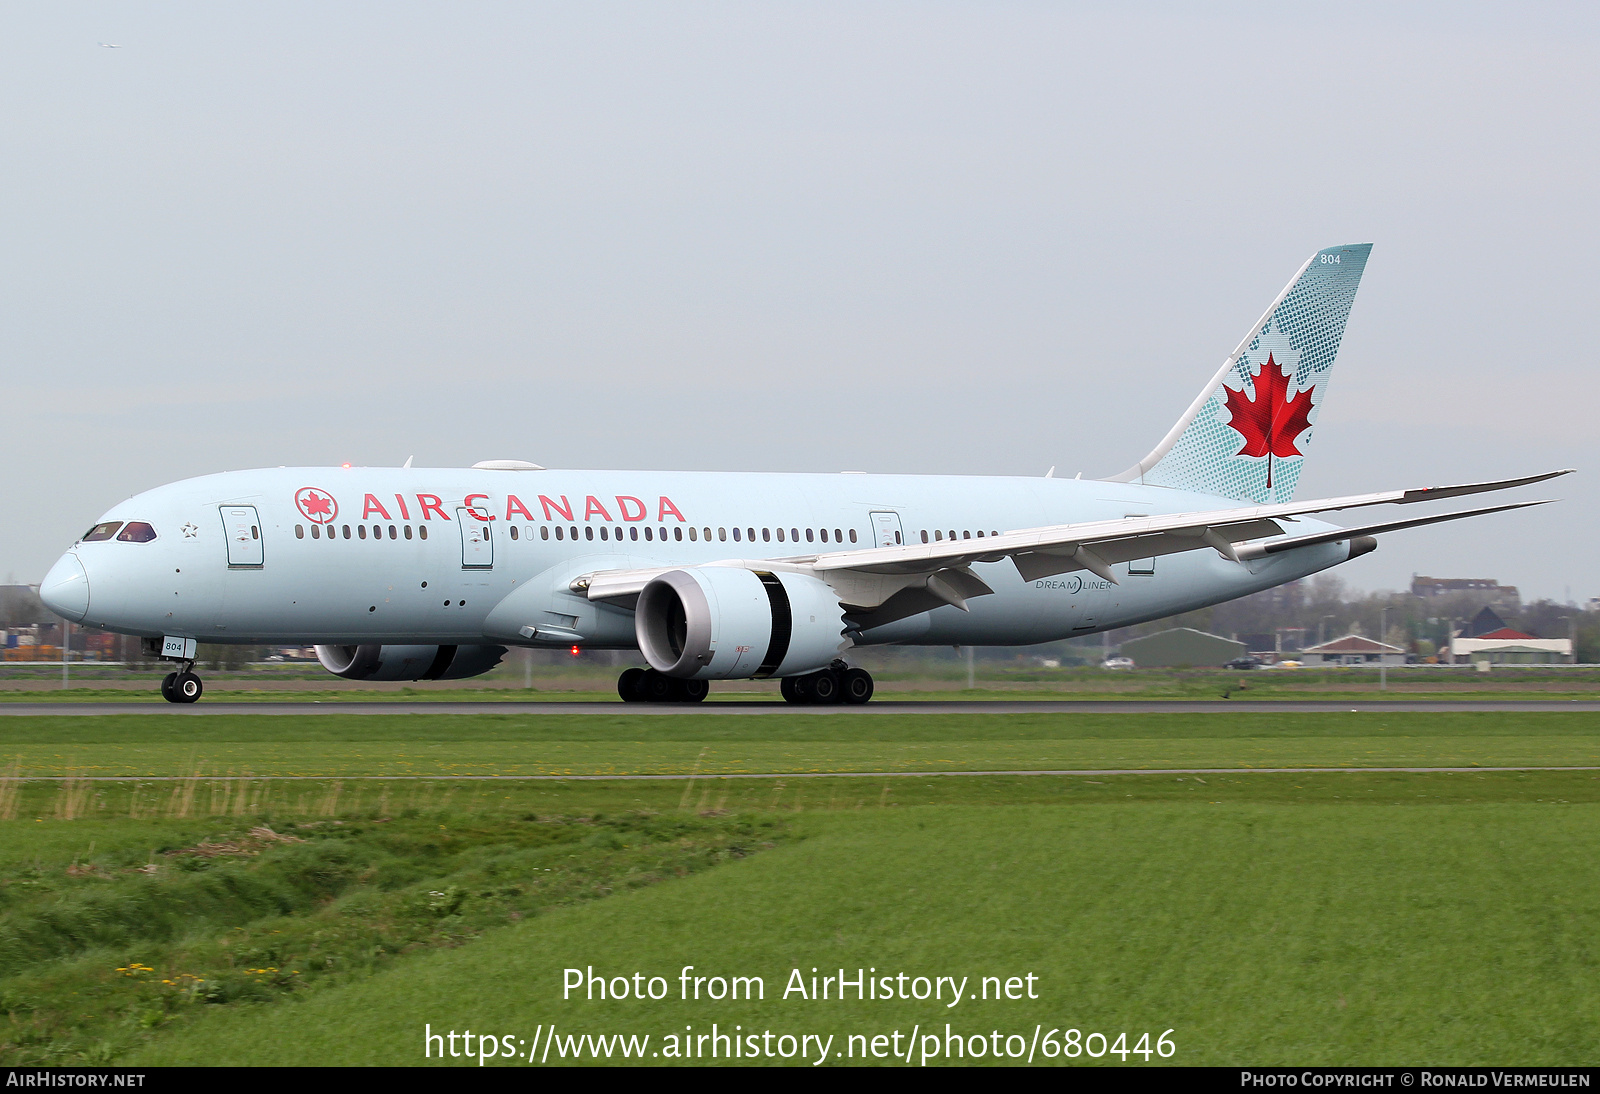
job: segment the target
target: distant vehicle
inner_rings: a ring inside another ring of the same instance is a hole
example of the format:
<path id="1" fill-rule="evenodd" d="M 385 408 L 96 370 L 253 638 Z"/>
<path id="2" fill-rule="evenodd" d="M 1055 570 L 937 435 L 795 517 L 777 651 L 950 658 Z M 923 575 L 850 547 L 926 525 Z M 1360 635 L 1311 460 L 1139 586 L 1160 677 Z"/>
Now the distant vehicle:
<path id="1" fill-rule="evenodd" d="M 1246 655 L 1225 663 L 1224 668 L 1231 670 L 1250 670 L 1260 668 L 1266 664 L 1266 660 L 1250 655 Z"/>
<path id="2" fill-rule="evenodd" d="M 1280 669 L 1298 669 L 1302 667 L 1302 662 L 1295 660 L 1284 660 L 1278 662 L 1276 667 Z"/>
<path id="3" fill-rule="evenodd" d="M 1131 669 L 1135 667 L 1135 663 L 1131 658 L 1123 657 L 1109 657 L 1103 661 L 1101 667 L 1107 669 Z"/>

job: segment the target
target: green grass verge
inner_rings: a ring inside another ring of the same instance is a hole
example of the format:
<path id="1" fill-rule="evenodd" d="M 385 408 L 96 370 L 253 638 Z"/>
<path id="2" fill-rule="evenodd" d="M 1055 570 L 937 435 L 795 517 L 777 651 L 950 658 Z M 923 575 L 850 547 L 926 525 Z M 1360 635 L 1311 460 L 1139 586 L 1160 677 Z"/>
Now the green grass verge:
<path id="1" fill-rule="evenodd" d="M 128 1064 L 423 1063 L 423 1026 L 530 1041 L 553 1022 L 562 1034 L 649 1035 L 648 1051 L 662 1051 L 670 1034 L 746 1031 L 833 1036 L 832 1052 L 864 1051 L 874 1035 L 944 1032 L 1032 1039 L 1036 1028 L 1139 1035 L 1172 1029 L 1176 1064 L 1592 1064 L 1600 999 L 1592 989 L 1600 930 L 1600 878 L 1583 866 L 1600 856 L 1599 778 L 1563 772 L 1551 775 L 1373 776 L 1229 776 L 1200 783 L 1172 778 L 895 780 L 904 805 L 775 810 L 795 837 L 770 850 L 696 875 L 490 929 L 468 945 L 425 951 L 364 976 L 269 1003 L 210 1005 L 124 1059 Z M 816 969 L 967 978 L 1036 976 L 1038 999 L 965 999 L 954 1009 L 935 1002 L 782 999 L 792 969 Z M 663 1001 L 562 999 L 563 969 L 592 967 L 608 975 L 662 975 L 671 992 Z M 762 976 L 764 1001 L 678 1000 L 683 965 L 704 976 Z M 585 801 L 671 795 L 672 788 L 605 785 L 565 789 Z"/>
<path id="2" fill-rule="evenodd" d="M 0 768 L 35 775 L 168 775 L 248 773 L 256 775 L 511 775 L 724 773 L 1316 766 L 1579 766 L 1600 764 L 1600 713 L 1570 712 L 1442 712 L 1126 714 L 735 715 L 521 714 L 285 715 L 22 717 L 0 720 Z"/>

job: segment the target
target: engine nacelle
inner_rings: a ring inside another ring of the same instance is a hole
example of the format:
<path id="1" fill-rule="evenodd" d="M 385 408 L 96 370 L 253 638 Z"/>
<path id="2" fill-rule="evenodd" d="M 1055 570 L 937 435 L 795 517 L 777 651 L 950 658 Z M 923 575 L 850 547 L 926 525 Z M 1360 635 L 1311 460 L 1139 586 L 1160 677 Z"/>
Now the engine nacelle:
<path id="1" fill-rule="evenodd" d="M 843 611 L 836 594 L 822 580 L 798 574 L 712 566 L 670 571 L 651 580 L 641 592 L 636 609 L 636 637 L 649 665 L 663 674 L 683 679 L 742 679 L 793 675 L 823 668 L 840 655 L 847 642 L 843 635 Z"/>
<path id="2" fill-rule="evenodd" d="M 434 679 L 459 679 L 480 675 L 495 667 L 507 652 L 506 647 L 494 645 L 389 645 L 366 644 L 357 646 L 339 645 L 319 645 L 315 647 L 320 664 L 330 673 L 347 679 L 385 681 Z"/>

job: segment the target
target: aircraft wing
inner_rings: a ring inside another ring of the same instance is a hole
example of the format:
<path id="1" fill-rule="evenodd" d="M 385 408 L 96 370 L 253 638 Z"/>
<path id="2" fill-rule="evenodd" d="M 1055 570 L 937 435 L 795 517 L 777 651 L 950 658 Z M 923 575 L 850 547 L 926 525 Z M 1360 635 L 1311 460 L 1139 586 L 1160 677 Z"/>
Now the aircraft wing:
<path id="1" fill-rule="evenodd" d="M 1540 503 L 1521 503 L 1258 543 L 1248 543 L 1282 535 L 1298 516 L 1384 504 L 1408 504 L 1513 488 L 1571 473 L 1564 470 L 1492 482 L 1388 491 L 1299 502 L 1078 523 L 1009 531 L 993 536 L 822 553 L 769 560 L 726 560 L 710 564 L 807 572 L 830 584 L 851 611 L 872 612 L 902 590 L 919 589 L 931 596 L 930 607 L 944 602 L 965 610 L 967 599 L 993 592 L 969 567 L 974 563 L 1010 559 L 1027 582 L 1082 569 L 1116 584 L 1113 568 L 1116 563 L 1207 548 L 1238 562 L 1291 549 Z M 649 580 L 677 566 L 645 569 L 600 571 L 575 578 L 571 587 L 589 598 L 631 604 Z"/>

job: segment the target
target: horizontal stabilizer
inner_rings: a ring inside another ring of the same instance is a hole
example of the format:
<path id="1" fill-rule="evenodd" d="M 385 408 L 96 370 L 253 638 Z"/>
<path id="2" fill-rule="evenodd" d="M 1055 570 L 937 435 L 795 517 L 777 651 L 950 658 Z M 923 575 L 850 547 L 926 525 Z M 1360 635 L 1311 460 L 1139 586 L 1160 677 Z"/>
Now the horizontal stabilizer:
<path id="1" fill-rule="evenodd" d="M 1442 500 L 1454 497 L 1517 487 L 1543 481 L 1573 473 L 1575 469 L 1563 469 L 1555 471 L 1512 479 L 1454 486 L 1422 488 L 1404 491 L 1397 503 L 1406 504 L 1423 501 Z"/>
<path id="2" fill-rule="evenodd" d="M 1551 499 L 1535 501 L 1519 502 L 1483 508 L 1377 524 L 1260 543 L 1242 545 L 1236 548 L 1240 560 L 1255 559 L 1304 547 L 1345 540 L 1361 536 L 1370 536 L 1427 525 L 1550 503 Z"/>

